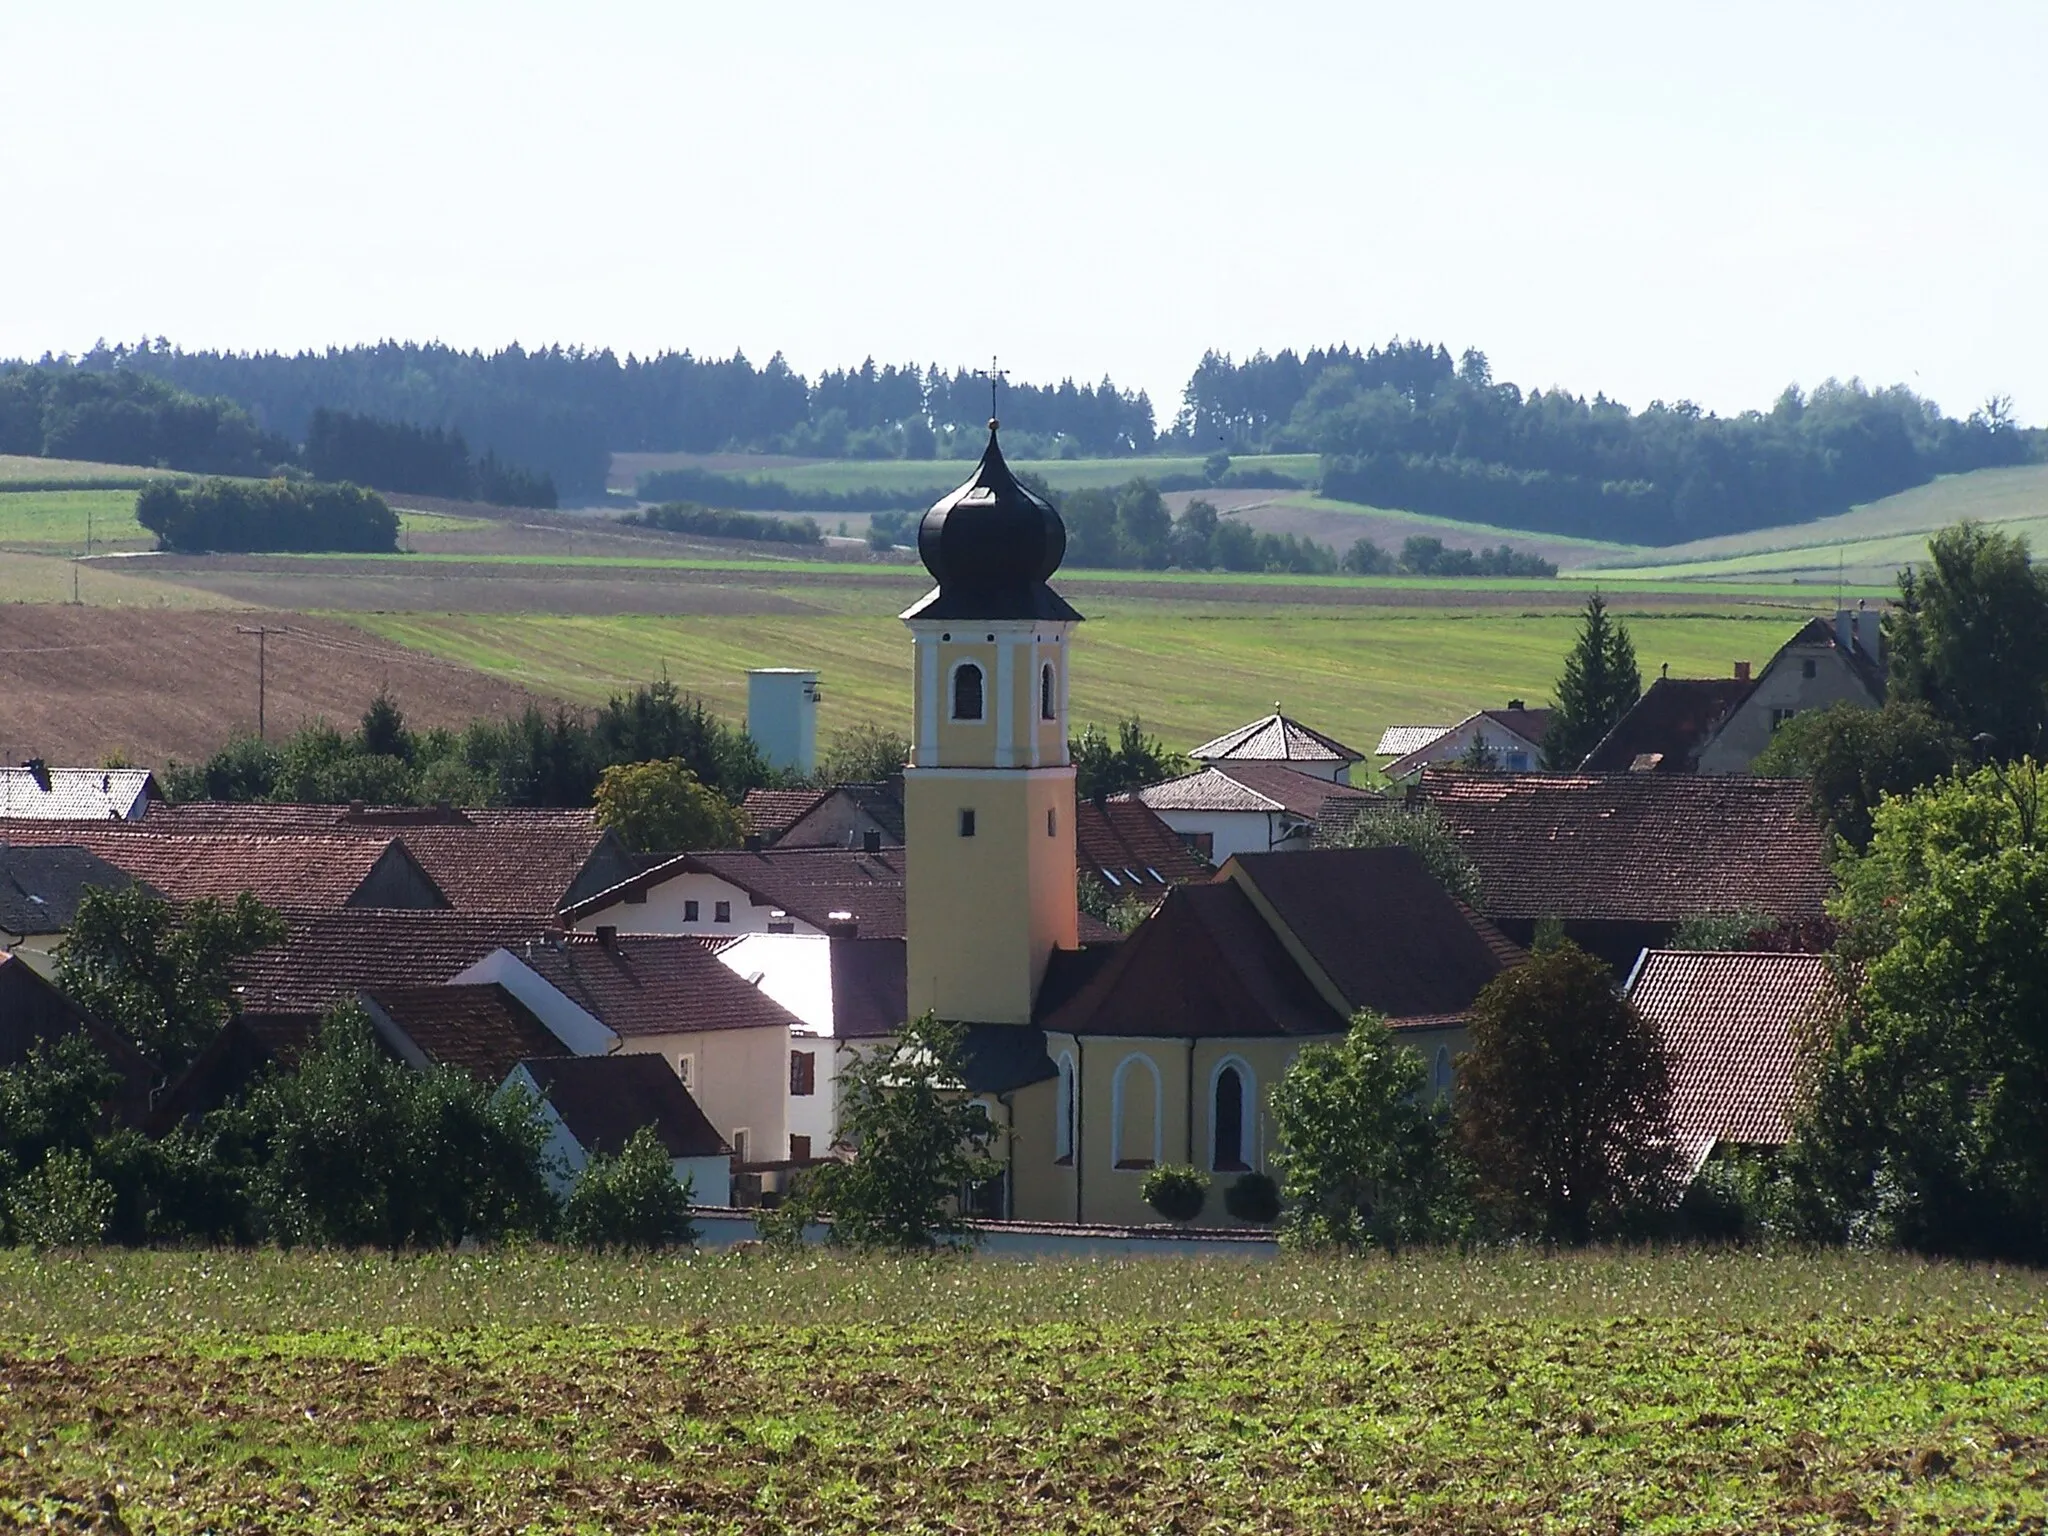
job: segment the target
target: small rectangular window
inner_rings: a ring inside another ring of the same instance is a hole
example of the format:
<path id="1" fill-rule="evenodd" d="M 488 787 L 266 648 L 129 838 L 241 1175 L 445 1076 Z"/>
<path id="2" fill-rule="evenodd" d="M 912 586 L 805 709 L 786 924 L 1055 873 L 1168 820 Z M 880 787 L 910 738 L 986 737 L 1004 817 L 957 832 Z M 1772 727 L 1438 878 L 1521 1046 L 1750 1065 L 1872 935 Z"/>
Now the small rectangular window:
<path id="1" fill-rule="evenodd" d="M 734 1161 L 743 1165 L 748 1161 L 750 1131 L 746 1128 L 735 1128 L 729 1138 Z"/>
<path id="2" fill-rule="evenodd" d="M 793 1050 L 790 1054 L 790 1092 L 792 1096 L 812 1096 L 815 1092 L 816 1068 L 816 1057 L 814 1052 Z"/>
<path id="3" fill-rule="evenodd" d="M 676 1060 L 676 1069 L 678 1077 L 684 1087 L 688 1089 L 692 1087 L 694 1074 L 694 1057 L 688 1054 L 680 1054 Z"/>
<path id="4" fill-rule="evenodd" d="M 1807 679 L 1813 679 L 1817 677 L 1817 661 L 1812 658 L 1802 660 L 1802 676 Z"/>
<path id="5" fill-rule="evenodd" d="M 959 815 L 959 836 L 964 837 L 974 837 L 976 833 L 976 811 L 971 808 L 961 808 Z"/>
<path id="6" fill-rule="evenodd" d="M 692 899 L 683 901 L 683 920 L 687 922 L 695 922 L 700 920 L 700 901 Z"/>
<path id="7" fill-rule="evenodd" d="M 1056 829 L 1056 809 L 1048 808 L 1046 815 L 1047 837 L 1057 836 Z"/>
<path id="8" fill-rule="evenodd" d="M 790 1138 L 790 1159 L 795 1162 L 807 1162 L 812 1158 L 811 1139 L 808 1135 L 792 1134 Z"/>
<path id="9" fill-rule="evenodd" d="M 1797 711 L 1793 709 L 1783 708 L 1774 708 L 1771 712 L 1771 729 L 1774 733 L 1795 716 Z"/>
<path id="10" fill-rule="evenodd" d="M 714 923 L 727 924 L 732 921 L 731 912 L 731 904 L 729 900 L 715 901 L 714 908 Z"/>
<path id="11" fill-rule="evenodd" d="M 796 931 L 794 921 L 770 921 L 767 925 L 767 932 L 771 934 L 786 934 L 793 935 Z"/>

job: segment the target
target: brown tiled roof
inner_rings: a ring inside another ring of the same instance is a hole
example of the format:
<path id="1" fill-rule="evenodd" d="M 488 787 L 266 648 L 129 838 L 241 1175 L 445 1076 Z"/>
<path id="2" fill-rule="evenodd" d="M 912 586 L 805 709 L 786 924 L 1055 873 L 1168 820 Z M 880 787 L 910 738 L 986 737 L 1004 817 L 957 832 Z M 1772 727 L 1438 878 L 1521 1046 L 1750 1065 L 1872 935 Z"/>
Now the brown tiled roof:
<path id="1" fill-rule="evenodd" d="M 1311 821 L 1317 818 L 1327 801 L 1370 797 L 1370 791 L 1332 782 L 1270 762 L 1224 762 L 1135 792 L 1135 797 L 1153 810 L 1287 812 Z"/>
<path id="2" fill-rule="evenodd" d="M 603 1056 L 561 1056 L 526 1060 L 521 1063 L 585 1153 L 616 1155 L 639 1128 L 651 1127 L 671 1158 L 696 1158 L 728 1155 L 732 1152 L 672 1069 L 658 1056 L 637 1053 Z"/>
<path id="3" fill-rule="evenodd" d="M 1116 894 L 1131 886 L 1156 890 L 1168 885 L 1209 878 L 1212 871 L 1149 806 L 1136 799 L 1094 800 L 1083 798 L 1076 805 L 1075 833 L 1078 865 L 1083 872 L 1093 872 Z"/>
<path id="4" fill-rule="evenodd" d="M 698 1031 L 762 1028 L 802 1029 L 803 1022 L 721 963 L 712 947 L 696 937 L 618 935 L 607 941 L 595 935 L 570 934 L 520 953 L 522 960 L 552 986 L 623 1039 Z"/>
<path id="5" fill-rule="evenodd" d="M 0 838 L 15 843 L 62 843 L 84 848 L 175 902 L 212 897 L 228 900 L 246 890 L 265 904 L 282 911 L 331 911 L 366 902 L 358 893 L 384 860 L 419 863 L 402 843 L 388 835 L 381 838 L 324 835 L 166 834 L 155 829 L 154 820 L 147 823 L 63 824 L 8 828 Z"/>
<path id="6" fill-rule="evenodd" d="M 22 845 L 18 839 L 10 843 L 0 834 L 0 932 L 22 937 L 63 933 L 70 928 L 87 889 L 120 890 L 132 883 L 132 876 L 75 842 Z"/>
<path id="7" fill-rule="evenodd" d="M 1580 772 L 1629 772 L 1690 773 L 1696 770 L 1698 755 L 1722 721 L 1756 689 L 1755 680 L 1735 678 L 1687 679 L 1657 678 L 1580 764 Z"/>
<path id="8" fill-rule="evenodd" d="M 1488 914 L 1497 919 L 1557 918 L 1569 921 L 1674 922 L 1693 916 L 1751 911 L 1792 919 L 1820 916 L 1831 885 L 1826 837 L 1812 813 L 1806 781 L 1693 775 L 1474 775 L 1432 767 L 1422 775 L 1418 797 L 1443 815 L 1479 872 Z"/>
<path id="9" fill-rule="evenodd" d="M 519 948 L 542 935 L 544 923 L 514 914 L 346 909 L 333 913 L 289 916 L 286 942 L 248 958 L 235 967 L 244 1007 L 252 1010 L 321 1013 L 369 988 L 442 984 L 498 947 Z"/>
<path id="10" fill-rule="evenodd" d="M 142 824 L 145 830 L 263 836 L 343 836 L 383 842 L 398 836 L 457 911 L 523 913 L 542 917 L 631 873 L 628 856 L 618 840 L 597 827 L 590 809 L 466 809 L 192 802 L 153 807 Z"/>
<path id="11" fill-rule="evenodd" d="M 1547 732 L 1552 711 L 1547 708 L 1504 708 L 1481 710 L 1480 715 L 1516 735 L 1533 746 L 1540 747 Z"/>
<path id="12" fill-rule="evenodd" d="M 1226 882 L 1174 886 L 1157 909 L 1070 998 L 1041 1018 L 1047 1031 L 1089 1035 L 1215 1037 L 1322 1035 L 1342 1032 L 1345 1019 L 1324 1000 L 1237 883 Z"/>
<path id="13" fill-rule="evenodd" d="M 116 1118 L 125 1124 L 139 1124 L 147 1114 L 155 1071 L 124 1035 L 95 1018 L 18 955 L 0 951 L 0 1069 L 20 1065 L 37 1046 L 49 1046 L 75 1033 L 90 1039 L 122 1081 L 109 1106 Z"/>
<path id="14" fill-rule="evenodd" d="M 902 937 L 904 932 L 903 849 L 887 849 L 871 854 L 857 849 L 773 848 L 755 851 L 729 850 L 684 854 L 642 872 L 567 909 L 565 919 L 576 923 L 683 873 L 711 874 L 746 892 L 755 904 L 779 909 L 823 932 L 835 911 L 851 913 L 863 937 Z"/>
<path id="15" fill-rule="evenodd" d="M 1629 995 L 1639 1012 L 1658 1030 L 1671 1060 L 1673 1128 L 1696 1168 L 1716 1144 L 1781 1145 L 1786 1141 L 1802 1060 L 1801 1033 L 1834 998 L 1835 984 L 1827 956 L 1771 953 L 1650 950 L 1645 953 L 1629 983 Z"/>
<path id="16" fill-rule="evenodd" d="M 535 1015 L 497 983 L 480 984 L 376 987 L 365 990 L 360 997 L 379 1023 L 396 1028 L 430 1063 L 458 1068 L 492 1086 L 500 1084 L 518 1062 L 526 1057 L 559 1053 L 566 1047 Z"/>
<path id="17" fill-rule="evenodd" d="M 1391 847 L 1237 855 L 1225 865 L 1222 879 L 1242 879 L 1310 956 L 1352 1011 L 1364 1009 L 1395 1019 L 1460 1015 L 1501 971 L 1521 958 L 1490 923 L 1483 926 L 1432 877 L 1411 849 Z"/>
<path id="18" fill-rule="evenodd" d="M 793 790 L 755 788 L 747 790 L 740 809 L 748 830 L 772 841 L 825 799 L 831 791 L 816 789 Z"/>
<path id="19" fill-rule="evenodd" d="M 907 1019 L 907 969 L 903 939 L 857 937 L 828 939 L 833 1000 L 833 1031 L 835 1038 L 872 1038 L 894 1034 Z"/>
<path id="20" fill-rule="evenodd" d="M 1363 754 L 1278 712 L 1209 740 L 1187 754 L 1198 762 L 1226 761 L 1309 762 L 1362 762 Z"/>

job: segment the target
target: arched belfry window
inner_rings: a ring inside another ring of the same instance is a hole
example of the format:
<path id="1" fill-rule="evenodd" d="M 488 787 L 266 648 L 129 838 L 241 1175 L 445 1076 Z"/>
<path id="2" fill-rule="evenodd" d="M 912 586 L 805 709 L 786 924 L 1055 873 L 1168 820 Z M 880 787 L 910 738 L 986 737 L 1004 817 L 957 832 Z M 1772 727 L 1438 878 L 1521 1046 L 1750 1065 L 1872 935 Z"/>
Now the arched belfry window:
<path id="1" fill-rule="evenodd" d="M 1074 1061 L 1071 1055 L 1062 1052 L 1058 1066 L 1058 1094 L 1055 1123 L 1055 1160 L 1065 1164 L 1072 1160 L 1076 1104 L 1076 1078 Z"/>
<path id="2" fill-rule="evenodd" d="M 1049 662 L 1042 666 L 1040 682 L 1040 711 L 1042 720 L 1051 721 L 1056 719 L 1056 680 L 1054 668 Z"/>
<path id="3" fill-rule="evenodd" d="M 963 662 L 955 668 L 952 677 L 952 704 L 951 717 L 957 721 L 981 721 L 984 717 L 984 674 L 982 668 L 974 662 Z"/>
<path id="4" fill-rule="evenodd" d="M 1148 1054 L 1135 1053 L 1122 1060 L 1112 1079 L 1112 1165 L 1121 1169 L 1146 1169 L 1157 1165 L 1163 1155 L 1162 1086 L 1160 1071 Z"/>
<path id="5" fill-rule="evenodd" d="M 1233 1057 L 1220 1064 L 1213 1075 L 1211 1083 L 1211 1168 L 1218 1171 L 1242 1171 L 1253 1167 L 1253 1080 L 1248 1065 Z"/>

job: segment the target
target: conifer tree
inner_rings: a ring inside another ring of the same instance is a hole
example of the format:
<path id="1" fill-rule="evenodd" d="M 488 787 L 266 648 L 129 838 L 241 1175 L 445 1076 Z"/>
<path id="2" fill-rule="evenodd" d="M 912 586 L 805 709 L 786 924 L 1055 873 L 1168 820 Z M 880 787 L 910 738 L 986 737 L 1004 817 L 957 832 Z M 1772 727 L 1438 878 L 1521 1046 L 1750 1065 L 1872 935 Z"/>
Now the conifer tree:
<path id="1" fill-rule="evenodd" d="M 1588 598 L 1578 639 L 1566 659 L 1564 671 L 1555 688 L 1555 700 L 1544 744 L 1544 766 L 1554 771 L 1573 771 L 1641 695 L 1641 682 L 1633 645 L 1625 625 L 1609 616 L 1603 596 L 1596 591 Z"/>

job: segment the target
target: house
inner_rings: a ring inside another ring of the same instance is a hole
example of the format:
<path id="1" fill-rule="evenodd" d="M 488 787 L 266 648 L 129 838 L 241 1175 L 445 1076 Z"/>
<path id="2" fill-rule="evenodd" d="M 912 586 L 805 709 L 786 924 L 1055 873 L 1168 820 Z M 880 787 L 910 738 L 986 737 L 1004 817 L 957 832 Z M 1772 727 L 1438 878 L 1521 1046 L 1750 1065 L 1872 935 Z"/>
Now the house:
<path id="1" fill-rule="evenodd" d="M 741 808 L 751 834 L 763 847 L 806 848 L 857 848 L 872 851 L 902 847 L 904 830 L 901 780 L 878 783 L 847 783 L 820 790 L 749 790 Z"/>
<path id="2" fill-rule="evenodd" d="M 902 937 L 904 920 L 904 849 L 780 848 L 684 853 L 666 860 L 566 908 L 561 917 L 570 928 L 588 933 L 603 925 L 628 934 L 693 934 L 711 938 L 770 932 L 822 934 L 848 923 L 875 937 Z"/>
<path id="3" fill-rule="evenodd" d="M 540 1113 L 550 1132 L 542 1155 L 557 1193 L 566 1193 L 594 1155 L 616 1156 L 639 1129 L 650 1126 L 668 1155 L 678 1181 L 689 1187 L 694 1205 L 731 1206 L 733 1153 L 673 1071 L 656 1057 L 644 1055 L 615 1056 L 534 1058 L 518 1062 L 504 1081 L 507 1088 L 516 1086 L 540 1101 Z"/>
<path id="4" fill-rule="evenodd" d="M 1625 990 L 1639 1013 L 1657 1030 L 1671 1063 L 1673 1128 L 1690 1178 L 1718 1148 L 1774 1150 L 1787 1143 L 1805 1053 L 1805 1037 L 1838 996 L 1829 956 L 1804 954 L 1648 950 L 1639 958 Z"/>
<path id="5" fill-rule="evenodd" d="M 712 1119 L 741 1165 L 786 1161 L 790 1038 L 803 1027 L 802 1020 L 720 962 L 711 944 L 681 936 L 622 935 L 608 931 L 555 935 L 523 947 L 496 949 L 450 978 L 461 984 L 497 984 L 519 1001 L 573 1055 L 635 1054 L 658 1057 Z"/>
<path id="6" fill-rule="evenodd" d="M 394 1055 L 419 1071 L 445 1065 L 459 1070 L 494 1088 L 524 1059 L 555 1056 L 570 1048 L 507 989 L 496 983 L 452 984 L 372 987 L 358 993 L 358 1001 L 379 1038 Z"/>
<path id="7" fill-rule="evenodd" d="M 298 1017 L 311 1023 L 338 1005 L 354 1003 L 365 989 L 442 985 L 500 947 L 523 947 L 549 932 L 543 924 L 519 914 L 347 908 L 332 912 L 287 914 L 285 941 L 241 960 L 234 969 L 239 1002 L 247 1013 Z"/>
<path id="8" fill-rule="evenodd" d="M 1806 622 L 1753 678 L 1748 661 L 1735 662 L 1732 677 L 1721 679 L 1657 679 L 1579 766 L 1581 772 L 1746 774 L 1779 727 L 1797 714 L 1843 702 L 1874 709 L 1883 704 L 1885 676 L 1878 612 L 1860 608 L 1839 610 L 1832 622 L 1816 617 Z"/>
<path id="9" fill-rule="evenodd" d="M 147 1117 L 155 1074 L 147 1061 L 121 1034 L 83 1010 L 20 954 L 0 954 L 0 1068 L 19 1066 L 39 1047 L 49 1047 L 72 1035 L 85 1035 L 118 1075 L 121 1084 L 107 1107 L 108 1116 L 118 1124 L 140 1125 Z"/>
<path id="10" fill-rule="evenodd" d="M 1493 925 L 1454 901 L 1406 848 L 1240 855 L 1209 884 L 1179 886 L 1121 945 L 1099 957 L 1062 997 L 1050 998 L 1042 1023 L 1049 1066 L 1009 1095 L 1015 1214 L 1029 1218 L 1121 1223 L 1153 1220 L 1140 1192 L 1146 1170 L 1165 1162 L 1191 1164 L 1213 1175 L 1215 1207 L 1203 1219 L 1220 1221 L 1223 1188 L 1236 1173 L 1270 1170 L 1274 1142 L 1267 1097 L 1304 1042 L 1339 1038 L 1360 1009 L 1378 1013 L 1429 1065 L 1433 1092 L 1449 1093 L 1452 1058 L 1464 1043 L 1466 1014 L 1482 987 L 1523 956 Z"/>
<path id="11" fill-rule="evenodd" d="M 176 903 L 206 898 L 230 901 L 245 890 L 269 907 L 288 913 L 335 911 L 351 908 L 438 910 L 452 905 L 401 838 L 316 835 L 183 834 L 162 832 L 149 824 L 114 823 L 105 826 L 52 824 L 11 828 L 0 836 L 56 847 L 56 840 L 87 852 Z"/>
<path id="12" fill-rule="evenodd" d="M 1383 735 L 1380 745 L 1383 752 L 1392 747 L 1407 747 L 1381 767 L 1382 776 L 1393 782 L 1408 782 L 1432 764 L 1461 763 L 1476 752 L 1485 754 L 1489 771 L 1511 773 L 1534 771 L 1541 767 L 1543 740 L 1548 728 L 1550 710 L 1527 708 L 1521 699 L 1512 699 L 1505 708 L 1480 710 L 1424 739 L 1430 727 L 1394 727 Z"/>
<path id="13" fill-rule="evenodd" d="M 1077 861 L 1081 875 L 1096 878 L 1115 900 L 1135 895 L 1152 901 L 1173 885 L 1209 879 L 1213 868 L 1155 812 L 1140 799 L 1122 797 L 1101 800 L 1083 799 L 1077 803 L 1075 821 Z"/>
<path id="14" fill-rule="evenodd" d="M 87 849 L 69 844 L 30 846 L 0 842 L 0 951 L 19 957 L 46 977 L 54 977 L 57 966 L 55 948 L 72 925 L 84 894 L 88 889 L 119 890 L 133 882 L 130 876 Z"/>
<path id="15" fill-rule="evenodd" d="M 1237 854 L 1276 852 L 1309 847 L 1317 820 L 1330 800 L 1373 800 L 1373 793 L 1275 763 L 1231 762 L 1201 768 L 1192 773 L 1132 792 L 1131 796 L 1149 808 L 1197 854 L 1218 866 Z"/>
<path id="16" fill-rule="evenodd" d="M 1273 763 L 1306 775 L 1341 784 L 1348 783 L 1352 765 L 1364 761 L 1363 754 L 1280 713 L 1277 703 L 1273 714 L 1217 737 L 1191 750 L 1188 756 L 1201 765 L 1214 766 L 1248 763 Z"/>
<path id="17" fill-rule="evenodd" d="M 1414 798 L 1445 818 L 1480 875 L 1486 913 L 1513 941 L 1527 945 L 1540 922 L 1560 921 L 1564 934 L 1624 974 L 1642 949 L 1663 946 L 1686 918 L 1749 913 L 1791 923 L 1820 919 L 1831 887 L 1828 838 L 1813 811 L 1806 781 L 1694 775 L 1472 774 L 1435 767 L 1424 770 Z"/>
<path id="18" fill-rule="evenodd" d="M 0 767 L 0 819 L 106 822 L 139 820 L 163 797 L 152 776 L 147 770 L 126 768 L 94 769 L 51 767 L 36 758 L 19 767 Z"/>

